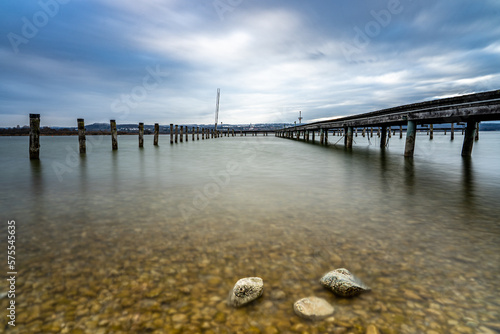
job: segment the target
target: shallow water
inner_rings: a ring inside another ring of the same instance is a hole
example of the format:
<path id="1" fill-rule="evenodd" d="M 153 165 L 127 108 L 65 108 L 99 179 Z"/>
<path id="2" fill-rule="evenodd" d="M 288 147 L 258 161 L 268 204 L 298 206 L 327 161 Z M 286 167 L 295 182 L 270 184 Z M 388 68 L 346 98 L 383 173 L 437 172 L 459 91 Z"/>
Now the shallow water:
<path id="1" fill-rule="evenodd" d="M 145 136 L 145 149 L 137 148 L 137 136 L 119 136 L 119 151 L 111 152 L 110 137 L 88 137 L 88 155 L 77 155 L 77 137 L 41 137 L 41 162 L 28 161 L 28 137 L 0 137 L 1 203 L 2 220 L 16 220 L 17 260 L 16 327 L 7 326 L 7 317 L 1 316 L 0 327 L 11 333 L 322 333 L 364 333 L 371 323 L 383 333 L 500 333 L 500 206 L 500 133 L 483 133 L 475 144 L 472 159 L 460 158 L 462 138 L 457 132 L 455 141 L 439 132 L 431 142 L 425 134 L 418 135 L 414 159 L 403 159 L 404 139 L 392 137 L 386 150 L 378 149 L 378 138 L 356 137 L 352 152 L 332 144 L 341 138 L 329 136 L 329 148 L 275 137 L 235 137 L 184 142 L 171 146 L 166 135 L 160 137 L 160 147 L 152 147 L 152 136 Z M 339 267 L 346 267 L 372 288 L 371 292 L 352 299 L 337 298 L 317 282 L 324 273 Z M 239 277 L 258 276 L 264 278 L 264 296 L 241 310 L 226 307 L 227 294 Z M 334 317 L 314 323 L 296 317 L 292 305 L 298 299 L 313 295 L 327 299 L 335 308 Z M 6 240 L 6 224 L 1 224 L 1 241 Z M 2 298 L 0 308 L 6 310 L 8 298 Z M 4 281 L 0 292 L 8 290 Z"/>

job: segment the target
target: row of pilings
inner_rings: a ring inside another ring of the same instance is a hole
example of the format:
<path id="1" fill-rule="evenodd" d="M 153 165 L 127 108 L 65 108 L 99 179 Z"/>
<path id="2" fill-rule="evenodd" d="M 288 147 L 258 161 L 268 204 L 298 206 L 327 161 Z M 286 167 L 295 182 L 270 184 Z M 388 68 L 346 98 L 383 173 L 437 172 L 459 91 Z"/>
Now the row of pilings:
<path id="1" fill-rule="evenodd" d="M 344 144 L 346 148 L 352 148 L 353 140 L 353 136 L 357 138 L 359 128 L 347 127 L 336 129 L 321 129 L 307 130 L 292 128 L 284 129 L 275 133 L 277 137 L 299 140 L 315 143 L 315 137 L 317 132 L 319 132 L 319 144 L 324 145 L 328 145 L 328 137 L 330 132 L 334 136 L 344 137 Z M 465 135 L 462 151 L 462 156 L 470 156 L 472 152 L 473 141 L 479 139 L 479 123 L 474 121 L 469 121 L 466 126 L 461 128 L 462 135 Z M 414 153 L 415 137 L 417 131 L 426 131 L 431 141 L 434 137 L 434 128 L 432 123 L 428 128 L 417 129 L 415 122 L 408 122 L 405 152 L 405 157 L 412 157 Z M 386 138 L 390 138 L 399 130 L 399 138 L 403 139 L 403 126 L 399 126 L 398 130 L 387 126 L 375 127 L 376 134 L 380 139 L 380 147 L 385 148 L 388 142 Z M 374 127 L 363 127 L 360 134 L 363 136 L 373 137 L 374 133 Z M 453 141 L 455 137 L 455 124 L 451 123 L 449 128 L 442 129 L 445 136 L 450 130 L 450 139 Z"/>
<path id="2" fill-rule="evenodd" d="M 170 124 L 170 144 L 175 144 L 189 141 L 190 135 L 192 141 L 199 140 L 205 140 L 223 137 L 235 137 L 235 129 L 227 129 L 219 130 L 212 128 L 194 127 L 182 126 Z M 29 155 L 31 160 L 38 160 L 40 155 L 40 114 L 30 114 Z M 78 117 L 77 122 L 78 127 L 79 149 L 80 154 L 86 154 L 86 132 L 84 119 Z M 115 120 L 110 120 L 111 138 L 112 150 L 118 150 L 118 132 Z M 139 147 L 144 148 L 144 123 L 138 123 L 139 135 Z M 154 123 L 154 133 L 153 146 L 159 146 L 159 123 Z M 247 135 L 248 132 L 240 131 L 240 136 Z M 264 132 L 264 136 L 267 136 L 267 132 Z M 256 136 L 256 133 L 251 134 Z"/>

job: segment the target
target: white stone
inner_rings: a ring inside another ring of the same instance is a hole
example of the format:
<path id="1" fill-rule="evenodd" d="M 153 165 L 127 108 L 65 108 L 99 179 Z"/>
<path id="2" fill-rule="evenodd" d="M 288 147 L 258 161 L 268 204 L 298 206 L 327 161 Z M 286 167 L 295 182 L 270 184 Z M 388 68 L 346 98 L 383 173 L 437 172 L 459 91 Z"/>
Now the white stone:
<path id="1" fill-rule="evenodd" d="M 294 310 L 297 315 L 303 318 L 310 320 L 321 320 L 325 318 L 329 317 L 334 313 L 334 309 L 327 301 L 323 299 L 318 297 L 313 296 L 311 297 L 303 298 L 294 303 Z"/>
<path id="2" fill-rule="evenodd" d="M 263 280 L 258 277 L 248 277 L 238 280 L 237 282 L 229 294 L 228 301 L 228 305 L 235 307 L 239 307 L 247 304 L 251 302 L 260 297 L 263 293 Z"/>

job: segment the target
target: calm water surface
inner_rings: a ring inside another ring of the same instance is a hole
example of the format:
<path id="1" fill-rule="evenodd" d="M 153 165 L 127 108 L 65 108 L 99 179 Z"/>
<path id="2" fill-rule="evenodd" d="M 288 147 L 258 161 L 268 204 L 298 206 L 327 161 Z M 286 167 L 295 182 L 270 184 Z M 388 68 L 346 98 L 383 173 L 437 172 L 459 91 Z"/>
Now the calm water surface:
<path id="1" fill-rule="evenodd" d="M 1 220 L 16 220 L 17 262 L 16 327 L 7 326 L 7 317 L 0 317 L 0 328 L 10 333 L 362 333 L 373 324 L 383 333 L 500 333 L 500 133 L 482 133 L 470 160 L 460 157 L 462 138 L 457 132 L 455 141 L 439 132 L 431 142 L 423 133 L 418 135 L 414 159 L 403 159 L 404 139 L 392 137 L 385 152 L 378 149 L 378 138 L 356 137 L 353 151 L 332 144 L 341 138 L 330 136 L 329 148 L 273 137 L 239 137 L 169 144 L 167 136 L 160 136 L 160 147 L 153 147 L 150 135 L 145 137 L 145 149 L 138 149 L 136 136 L 119 136 L 119 151 L 111 152 L 110 137 L 87 137 L 88 154 L 80 157 L 76 137 L 41 137 L 41 162 L 28 161 L 28 137 L 0 137 Z M 336 297 L 317 282 L 325 272 L 345 266 L 371 287 L 373 291 L 350 300 Z M 264 296 L 249 306 L 237 310 L 226 306 L 226 296 L 238 278 L 260 276 L 265 282 Z M 298 299 L 314 295 L 327 299 L 335 308 L 335 317 L 313 323 L 296 317 L 292 305 Z M 1 224 L 1 245 L 6 245 L 6 224 Z M 8 298 L 2 298 L 0 308 L 6 310 Z M 0 293 L 8 290 L 4 280 Z"/>

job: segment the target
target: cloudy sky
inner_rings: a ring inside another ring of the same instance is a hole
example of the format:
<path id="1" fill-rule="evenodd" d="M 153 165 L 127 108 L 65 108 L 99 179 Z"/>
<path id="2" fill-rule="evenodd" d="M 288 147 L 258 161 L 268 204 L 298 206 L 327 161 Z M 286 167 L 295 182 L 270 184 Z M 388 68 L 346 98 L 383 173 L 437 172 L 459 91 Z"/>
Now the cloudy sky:
<path id="1" fill-rule="evenodd" d="M 76 126 L 76 117 L 84 117 L 87 124 L 115 119 L 120 123 L 205 124 L 213 123 L 217 88 L 221 89 L 220 122 L 236 124 L 279 122 L 294 123 L 301 109 L 305 122 L 331 117 L 360 113 L 413 102 L 500 88 L 500 2 L 496 0 L 322 0 L 75 0 L 3 0 L 0 5 L 0 127 L 29 124 L 28 113 L 41 113 L 41 125 Z"/>

